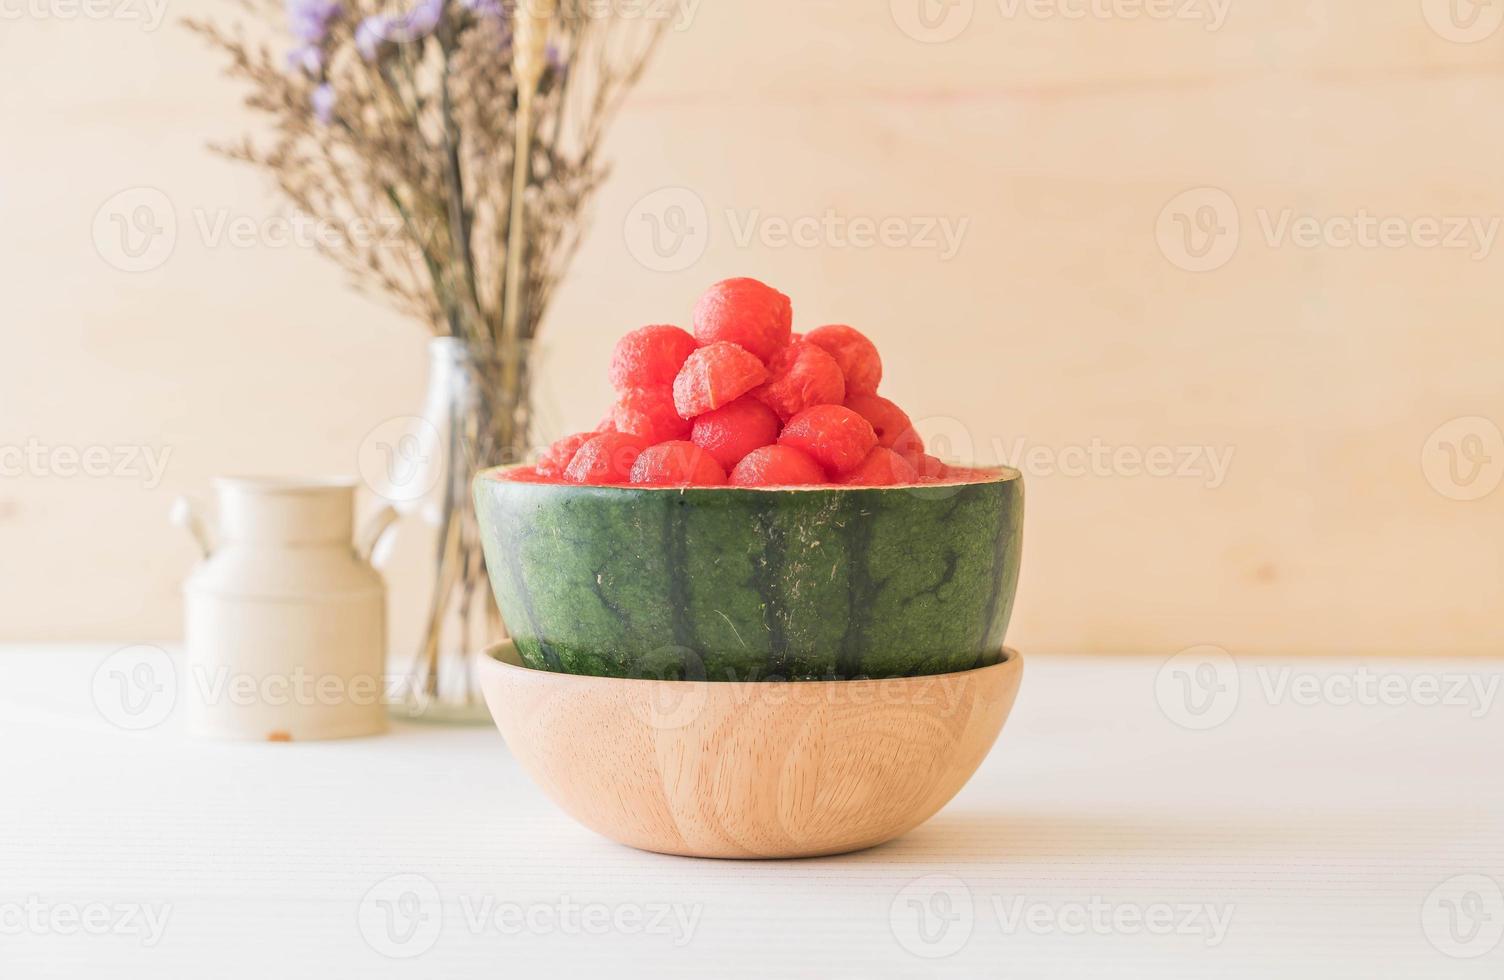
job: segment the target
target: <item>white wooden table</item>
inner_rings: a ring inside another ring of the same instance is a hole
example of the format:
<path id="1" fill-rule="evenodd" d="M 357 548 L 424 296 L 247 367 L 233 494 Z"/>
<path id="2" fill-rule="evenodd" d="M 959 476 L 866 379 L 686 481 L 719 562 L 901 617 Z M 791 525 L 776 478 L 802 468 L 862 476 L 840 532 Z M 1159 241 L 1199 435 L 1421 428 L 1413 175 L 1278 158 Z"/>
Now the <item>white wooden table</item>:
<path id="1" fill-rule="evenodd" d="M 310 744 L 216 744 L 186 739 L 178 709 L 148 731 L 123 731 L 97 709 L 91 679 L 110 648 L 0 651 L 0 977 L 446 977 L 1071 977 L 1504 977 L 1504 735 L 1500 661 L 1404 663 L 1238 659 L 1235 670 L 1137 659 L 1032 657 L 1015 713 L 979 775 L 945 811 L 907 838 L 863 854 L 800 862 L 739 863 L 688 860 L 634 852 L 595 837 L 555 811 L 518 770 L 494 729 L 402 726 L 385 738 Z"/>

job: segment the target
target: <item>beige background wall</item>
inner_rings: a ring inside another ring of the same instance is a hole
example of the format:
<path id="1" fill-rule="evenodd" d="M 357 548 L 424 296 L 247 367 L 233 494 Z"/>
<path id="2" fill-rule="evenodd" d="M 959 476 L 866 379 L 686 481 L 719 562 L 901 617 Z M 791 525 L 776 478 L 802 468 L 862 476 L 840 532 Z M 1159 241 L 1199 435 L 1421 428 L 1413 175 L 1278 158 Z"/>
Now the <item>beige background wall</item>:
<path id="1" fill-rule="evenodd" d="M 1249 652 L 1499 653 L 1504 650 L 1504 489 L 1494 489 L 1504 471 L 1504 243 L 1486 236 L 1504 214 L 1504 33 L 1495 4 L 1471 28 L 1447 21 L 1448 2 L 1173 0 L 1198 20 L 1162 19 L 1155 1 L 930 0 L 931 29 L 915 18 L 919 1 L 704 0 L 673 34 L 611 140 L 618 171 L 597 205 L 595 226 L 547 323 L 549 358 L 544 404 L 552 435 L 594 423 L 607 399 L 603 363 L 614 335 L 645 322 L 684 319 L 698 289 L 723 275 L 756 274 L 792 294 L 799 326 L 844 319 L 870 332 L 888 356 L 886 392 L 988 462 L 1022 449 L 1030 492 L 1025 568 L 1013 638 L 1030 649 L 1168 653 L 1201 642 Z M 0 477 L 0 639 L 139 641 L 179 635 L 178 587 L 194 552 L 162 519 L 172 496 L 224 471 L 352 471 L 362 438 L 380 421 L 418 406 L 425 373 L 422 330 L 347 291 L 337 273 L 307 247 L 215 239 L 217 219 L 260 226 L 279 207 L 261 176 L 207 155 L 204 140 L 237 134 L 247 123 L 215 59 L 170 20 L 231 4 L 168 1 L 165 25 L 151 31 L 146 0 L 67 20 L 68 0 L 4 0 L 0 30 L 0 274 L 1 279 L 0 446 L 138 446 L 169 454 L 164 475 L 63 476 L 54 461 Z M 142 187 L 165 194 L 178 228 L 170 258 L 149 272 L 121 272 L 109 214 L 134 212 Z M 1218 473 L 1200 456 L 1191 476 L 1143 474 L 1131 454 L 1181 459 L 1199 446 L 1230 462 Z M 1363 215 L 1400 219 L 1352 245 L 1341 224 L 1303 225 Z M 1478 223 L 1457 248 L 1426 245 L 1454 219 Z M 888 222 L 888 244 L 853 246 L 862 219 Z M 960 235 L 954 254 L 923 233 L 931 223 Z M 1103 469 L 1073 470 L 1096 444 Z M 781 220 L 809 232 L 813 237 L 788 241 Z"/>

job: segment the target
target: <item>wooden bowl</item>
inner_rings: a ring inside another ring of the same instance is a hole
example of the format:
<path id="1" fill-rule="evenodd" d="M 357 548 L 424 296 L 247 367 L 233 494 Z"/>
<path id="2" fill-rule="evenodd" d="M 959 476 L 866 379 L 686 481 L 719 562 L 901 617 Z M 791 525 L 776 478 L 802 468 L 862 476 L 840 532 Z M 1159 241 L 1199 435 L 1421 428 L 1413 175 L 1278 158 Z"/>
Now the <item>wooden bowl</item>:
<path id="1" fill-rule="evenodd" d="M 836 854 L 873 846 L 901 836 L 933 815 L 961 789 L 990 750 L 1014 702 L 1022 676 L 1022 657 L 1010 648 L 992 665 L 955 673 L 867 680 L 776 682 L 664 681 L 565 674 L 524 667 L 510 642 L 479 656 L 478 673 L 486 701 L 511 751 L 546 794 L 580 823 L 615 841 L 645 850 L 687 856 L 729 858 L 785 858 Z"/>

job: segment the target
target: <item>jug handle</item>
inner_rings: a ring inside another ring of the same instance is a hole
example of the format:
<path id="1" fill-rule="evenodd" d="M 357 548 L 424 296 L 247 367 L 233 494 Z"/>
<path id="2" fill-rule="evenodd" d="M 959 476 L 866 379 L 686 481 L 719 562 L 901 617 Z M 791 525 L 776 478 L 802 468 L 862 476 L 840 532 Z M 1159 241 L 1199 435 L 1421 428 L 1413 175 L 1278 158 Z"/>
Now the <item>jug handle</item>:
<path id="1" fill-rule="evenodd" d="M 201 516 L 200 509 L 194 500 L 186 495 L 180 495 L 173 502 L 170 508 L 168 517 L 170 524 L 187 530 L 198 545 L 203 558 L 207 559 L 212 555 L 213 545 L 211 537 Z"/>
<path id="2" fill-rule="evenodd" d="M 375 550 L 400 515 L 397 509 L 390 504 L 386 504 L 363 521 L 357 536 L 356 553 L 364 561 L 371 561 Z"/>

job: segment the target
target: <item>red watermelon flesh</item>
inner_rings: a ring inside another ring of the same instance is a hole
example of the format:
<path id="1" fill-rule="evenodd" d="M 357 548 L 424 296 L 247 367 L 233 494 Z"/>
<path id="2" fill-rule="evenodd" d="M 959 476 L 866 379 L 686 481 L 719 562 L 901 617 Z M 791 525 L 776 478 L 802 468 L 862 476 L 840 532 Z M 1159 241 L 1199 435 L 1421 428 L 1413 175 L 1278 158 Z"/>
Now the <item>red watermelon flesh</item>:
<path id="1" fill-rule="evenodd" d="M 690 440 L 703 448 L 728 470 L 754 449 L 774 443 L 779 435 L 779 420 L 772 410 L 752 396 L 748 395 L 694 418 Z"/>
<path id="2" fill-rule="evenodd" d="M 652 387 L 628 389 L 619 396 L 612 415 L 615 430 L 640 436 L 652 443 L 681 439 L 689 435 L 691 423 L 677 413 L 672 389 L 667 384 Z"/>
<path id="3" fill-rule="evenodd" d="M 582 484 L 624 484 L 629 482 L 632 467 L 640 453 L 650 446 L 646 439 L 627 433 L 608 432 L 597 434 L 580 446 L 562 476 L 566 482 Z"/>
<path id="4" fill-rule="evenodd" d="M 825 324 L 801 334 L 792 331 L 792 306 L 787 296 L 757 279 L 733 278 L 716 283 L 700 296 L 693 311 L 692 332 L 665 323 L 630 330 L 614 345 L 608 375 L 618 393 L 612 410 L 594 431 L 566 435 L 541 452 L 534 466 L 514 468 L 508 478 L 526 481 L 655 486 L 804 486 L 826 484 L 878 487 L 994 479 L 988 471 L 952 468 L 930 454 L 907 413 L 877 391 L 883 377 L 882 358 L 871 338 L 847 324 Z"/>
<path id="5" fill-rule="evenodd" d="M 876 436 L 867 420 L 851 409 L 838 405 L 822 404 L 804 410 L 790 420 L 779 436 L 779 444 L 801 450 L 810 456 L 831 474 L 839 476 L 857 467 L 876 446 Z"/>
<path id="6" fill-rule="evenodd" d="M 835 324 L 820 327 L 808 333 L 804 339 L 828 352 L 840 367 L 844 377 L 846 397 L 875 394 L 882 376 L 882 362 L 876 346 L 864 335 L 850 326 Z"/>
<path id="7" fill-rule="evenodd" d="M 781 419 L 787 420 L 810 406 L 825 404 L 841 404 L 845 398 L 845 382 L 839 366 L 833 357 L 816 345 L 806 342 L 791 343 L 778 352 L 769 363 L 770 379 L 754 392 L 755 396 L 775 411 Z"/>
<path id="8" fill-rule="evenodd" d="M 633 484 L 664 486 L 708 486 L 721 485 L 727 482 L 727 472 L 710 454 L 692 442 L 679 440 L 665 442 L 649 447 L 638 456 L 631 470 L 630 479 Z"/>
<path id="9" fill-rule="evenodd" d="M 792 310 L 789 298 L 766 284 L 752 278 L 734 278 L 715 283 L 698 299 L 693 312 L 693 334 L 698 343 L 706 346 L 721 342 L 732 342 L 765 362 L 790 341 Z"/>
<path id="10" fill-rule="evenodd" d="M 696 350 L 685 362 L 673 384 L 673 396 L 678 414 L 685 419 L 690 419 L 727 404 L 763 383 L 767 377 L 767 368 L 755 356 L 733 343 L 717 342 Z"/>
<path id="11" fill-rule="evenodd" d="M 826 482 L 825 472 L 815 460 L 800 450 L 780 445 L 759 447 L 743 458 L 731 472 L 729 480 L 730 485 L 744 487 L 814 485 Z"/>
<path id="12" fill-rule="evenodd" d="M 919 478 L 917 471 L 905 458 L 890 449 L 878 447 L 873 449 L 859 465 L 840 479 L 843 484 L 857 486 L 889 486 L 914 484 Z"/>
<path id="13" fill-rule="evenodd" d="M 563 474 L 579 447 L 598 433 L 595 432 L 582 432 L 566 436 L 552 443 L 539 457 L 535 465 L 536 472 L 539 476 L 547 478 L 562 478 Z"/>
<path id="14" fill-rule="evenodd" d="M 609 374 L 610 382 L 618 391 L 662 385 L 671 385 L 685 361 L 698 346 L 694 337 L 679 327 L 668 325 L 649 325 L 630 332 L 621 338 L 614 348 Z"/>

